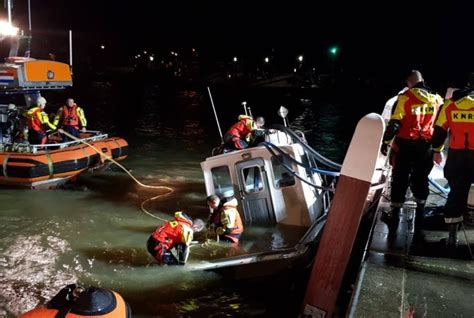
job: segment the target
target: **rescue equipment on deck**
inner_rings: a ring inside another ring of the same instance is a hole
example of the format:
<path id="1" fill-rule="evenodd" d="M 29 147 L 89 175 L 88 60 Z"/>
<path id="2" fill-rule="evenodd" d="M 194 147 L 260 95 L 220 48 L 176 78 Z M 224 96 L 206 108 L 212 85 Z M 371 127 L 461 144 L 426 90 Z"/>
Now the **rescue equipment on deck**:
<path id="1" fill-rule="evenodd" d="M 81 317 L 114 318 L 131 318 L 132 316 L 130 307 L 118 293 L 107 289 L 91 287 L 85 289 L 75 285 L 71 284 L 62 289 L 47 303 L 45 307 L 40 307 L 32 310 L 19 316 L 19 318 L 77 318 Z"/>

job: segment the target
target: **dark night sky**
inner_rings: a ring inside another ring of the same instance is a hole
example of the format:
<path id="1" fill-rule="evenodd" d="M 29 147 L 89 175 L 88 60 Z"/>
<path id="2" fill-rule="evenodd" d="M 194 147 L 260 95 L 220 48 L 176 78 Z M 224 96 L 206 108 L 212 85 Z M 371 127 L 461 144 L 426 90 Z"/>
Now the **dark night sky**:
<path id="1" fill-rule="evenodd" d="M 77 37 L 76 46 L 98 46 L 100 42 L 104 43 L 119 56 L 129 57 L 141 49 L 153 50 L 184 49 L 194 47 L 208 55 L 223 56 L 238 54 L 263 54 L 274 47 L 278 55 L 303 53 L 325 58 L 327 47 L 337 43 L 341 49 L 339 59 L 346 69 L 364 73 L 379 72 L 395 72 L 399 69 L 419 68 L 433 76 L 455 77 L 474 69 L 472 54 L 472 14 L 474 7 L 468 0 L 437 4 L 433 1 L 380 1 L 371 3 L 358 1 L 347 3 L 339 1 L 288 1 L 280 3 L 265 1 L 152 1 L 136 0 L 132 1 L 88 0 L 32 0 L 34 35 L 68 37 L 62 33 L 71 28 Z M 26 0 L 14 0 L 14 18 L 26 28 Z"/>

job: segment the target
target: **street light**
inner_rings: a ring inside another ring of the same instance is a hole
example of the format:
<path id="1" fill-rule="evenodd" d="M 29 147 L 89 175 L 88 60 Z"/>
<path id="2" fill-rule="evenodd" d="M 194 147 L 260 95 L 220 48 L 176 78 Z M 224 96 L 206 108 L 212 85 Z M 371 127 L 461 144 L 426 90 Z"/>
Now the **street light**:
<path id="1" fill-rule="evenodd" d="M 238 58 L 234 56 L 233 59 L 234 62 L 237 62 L 238 60 Z"/>
<path id="2" fill-rule="evenodd" d="M 269 63 L 269 57 L 265 57 L 264 60 L 265 63 Z"/>
<path id="3" fill-rule="evenodd" d="M 298 59 L 299 62 L 302 62 L 303 60 L 303 55 L 299 55 L 297 59 Z"/>
<path id="4" fill-rule="evenodd" d="M 100 47 L 103 51 L 105 49 L 105 45 L 101 45 Z"/>

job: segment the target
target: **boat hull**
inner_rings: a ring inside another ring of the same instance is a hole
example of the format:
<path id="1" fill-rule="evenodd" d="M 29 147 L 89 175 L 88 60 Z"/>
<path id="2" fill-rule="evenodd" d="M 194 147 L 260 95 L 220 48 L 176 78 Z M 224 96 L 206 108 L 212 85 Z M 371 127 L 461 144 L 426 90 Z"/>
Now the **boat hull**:
<path id="1" fill-rule="evenodd" d="M 0 168 L 0 185 L 17 186 L 32 188 L 53 188 L 61 185 L 83 173 L 91 169 L 99 169 L 106 165 L 107 157 L 117 160 L 122 160 L 126 158 L 128 154 L 128 143 L 122 138 L 115 137 L 91 142 L 92 146 L 103 153 L 102 157 L 95 149 L 83 144 L 61 149 L 44 151 L 33 153 L 0 152 L 0 163 L 3 165 Z"/>

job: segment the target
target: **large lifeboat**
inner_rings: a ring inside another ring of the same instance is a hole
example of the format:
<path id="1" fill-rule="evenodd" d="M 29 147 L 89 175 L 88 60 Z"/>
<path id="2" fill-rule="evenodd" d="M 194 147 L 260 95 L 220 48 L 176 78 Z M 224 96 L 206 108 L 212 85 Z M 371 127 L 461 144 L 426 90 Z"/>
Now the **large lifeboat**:
<path id="1" fill-rule="evenodd" d="M 34 145 L 27 142 L 25 136 L 25 120 L 22 115 L 33 105 L 41 91 L 65 89 L 72 86 L 72 78 L 69 65 L 54 61 L 9 57 L 6 63 L 0 65 L 0 95 L 3 99 L 0 103 L 0 128 L 2 132 L 0 136 L 0 185 L 21 186 L 32 188 L 54 188 L 76 177 L 83 172 L 103 168 L 109 163 L 108 159 L 121 160 L 127 157 L 128 151 L 128 144 L 124 139 L 117 137 L 111 137 L 98 131 L 88 131 L 80 136 L 78 140 L 67 142 L 61 142 L 60 136 L 51 136 L 47 145 Z M 26 105 L 14 105 L 8 101 L 23 94 Z"/>

